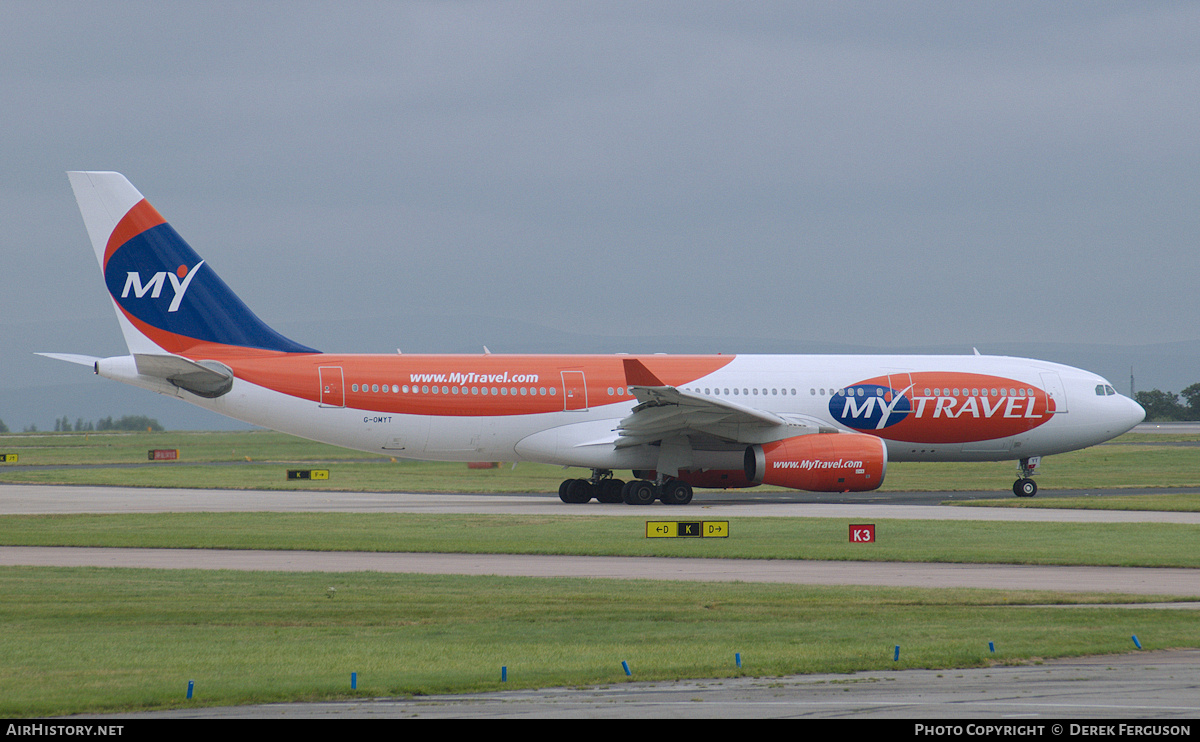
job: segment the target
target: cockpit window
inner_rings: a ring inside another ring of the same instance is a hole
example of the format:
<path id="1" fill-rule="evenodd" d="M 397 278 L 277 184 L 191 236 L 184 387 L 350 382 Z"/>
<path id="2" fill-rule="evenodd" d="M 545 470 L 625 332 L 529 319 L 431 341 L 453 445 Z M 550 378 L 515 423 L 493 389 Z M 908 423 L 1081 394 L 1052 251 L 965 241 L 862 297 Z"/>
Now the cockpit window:
<path id="1" fill-rule="evenodd" d="M 1117 394 L 1116 390 L 1110 385 L 1102 384 L 1096 386 L 1095 390 L 1096 396 L 1111 396 Z"/>

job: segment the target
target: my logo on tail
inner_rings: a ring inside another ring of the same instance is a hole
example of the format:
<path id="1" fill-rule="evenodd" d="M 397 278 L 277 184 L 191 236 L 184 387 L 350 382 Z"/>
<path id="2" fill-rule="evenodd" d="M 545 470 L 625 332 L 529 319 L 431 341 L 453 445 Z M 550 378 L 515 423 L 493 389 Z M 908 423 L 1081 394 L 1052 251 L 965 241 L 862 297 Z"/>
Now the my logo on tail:
<path id="1" fill-rule="evenodd" d="M 160 271 L 152 276 L 149 281 L 143 284 L 138 271 L 127 271 L 127 279 L 121 294 L 122 299 L 127 298 L 132 288 L 135 298 L 143 298 L 149 291 L 151 298 L 159 298 L 166 279 L 169 278 L 174 291 L 174 296 L 167 312 L 173 312 L 177 311 L 186 291 L 197 271 L 205 263 L 201 260 L 189 270 L 186 265 L 181 264 L 175 272 Z"/>

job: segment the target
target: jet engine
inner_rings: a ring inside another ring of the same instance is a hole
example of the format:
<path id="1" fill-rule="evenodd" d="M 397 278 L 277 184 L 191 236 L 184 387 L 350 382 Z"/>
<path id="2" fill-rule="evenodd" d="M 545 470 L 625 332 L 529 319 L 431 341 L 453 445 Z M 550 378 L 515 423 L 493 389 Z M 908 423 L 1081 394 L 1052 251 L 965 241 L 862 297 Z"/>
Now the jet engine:
<path id="1" fill-rule="evenodd" d="M 886 472 L 887 450 L 883 440 L 872 435 L 847 433 L 820 433 L 799 436 L 765 444 L 748 446 L 744 457 L 745 475 L 752 484 L 768 484 L 806 491 L 837 492 L 874 490 L 881 485 Z"/>

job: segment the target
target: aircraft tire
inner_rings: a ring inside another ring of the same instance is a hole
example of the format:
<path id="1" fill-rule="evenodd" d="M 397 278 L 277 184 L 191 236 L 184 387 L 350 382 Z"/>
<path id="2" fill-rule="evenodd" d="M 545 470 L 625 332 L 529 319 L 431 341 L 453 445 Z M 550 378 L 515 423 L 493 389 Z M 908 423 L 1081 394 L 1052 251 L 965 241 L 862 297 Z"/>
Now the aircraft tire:
<path id="1" fill-rule="evenodd" d="M 685 482 L 678 480 L 674 480 L 664 485 L 662 491 L 661 500 L 664 504 L 671 505 L 686 505 L 691 502 L 693 495 L 693 490 L 691 486 Z"/>
<path id="2" fill-rule="evenodd" d="M 606 503 L 610 504 L 623 502 L 623 492 L 625 484 L 622 480 L 616 479 L 609 479 L 601 482 L 597 488 L 596 499 L 601 503 Z"/>
<path id="3" fill-rule="evenodd" d="M 592 484 L 586 480 L 580 479 L 574 479 L 572 480 L 566 480 L 560 487 L 560 499 L 564 502 L 570 504 L 583 504 L 589 502 L 592 498 L 594 494 Z"/>
<path id="4" fill-rule="evenodd" d="M 625 503 L 629 505 L 650 505 L 655 501 L 657 494 L 654 483 L 644 480 L 636 480 L 628 485 L 623 498 Z"/>
<path id="5" fill-rule="evenodd" d="M 1016 496 L 1021 497 L 1032 497 L 1036 495 L 1038 487 L 1035 481 L 1031 479 L 1018 479 L 1013 486 L 1013 491 Z"/>

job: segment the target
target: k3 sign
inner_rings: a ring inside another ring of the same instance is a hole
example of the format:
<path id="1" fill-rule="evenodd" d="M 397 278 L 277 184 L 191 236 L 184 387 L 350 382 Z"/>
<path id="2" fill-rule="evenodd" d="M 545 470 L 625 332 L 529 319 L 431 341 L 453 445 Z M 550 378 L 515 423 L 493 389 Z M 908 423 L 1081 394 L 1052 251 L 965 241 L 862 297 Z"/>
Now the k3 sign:
<path id="1" fill-rule="evenodd" d="M 849 527 L 849 541 L 852 543 L 875 543 L 875 524 L 851 524 Z"/>

